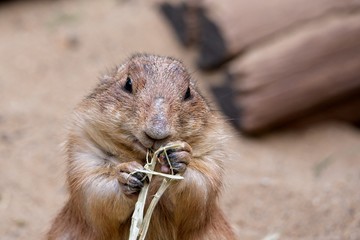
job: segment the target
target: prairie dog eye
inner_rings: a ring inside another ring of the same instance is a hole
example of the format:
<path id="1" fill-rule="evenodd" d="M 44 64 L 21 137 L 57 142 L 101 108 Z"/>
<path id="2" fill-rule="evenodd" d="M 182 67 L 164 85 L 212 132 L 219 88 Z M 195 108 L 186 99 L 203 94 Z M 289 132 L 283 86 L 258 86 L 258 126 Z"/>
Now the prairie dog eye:
<path id="1" fill-rule="evenodd" d="M 126 80 L 126 82 L 124 86 L 124 88 L 127 92 L 131 93 L 133 92 L 132 85 L 132 79 L 128 76 Z"/>
<path id="2" fill-rule="evenodd" d="M 186 92 L 184 96 L 184 100 L 189 100 L 191 97 L 191 92 L 190 87 L 188 87 Z"/>

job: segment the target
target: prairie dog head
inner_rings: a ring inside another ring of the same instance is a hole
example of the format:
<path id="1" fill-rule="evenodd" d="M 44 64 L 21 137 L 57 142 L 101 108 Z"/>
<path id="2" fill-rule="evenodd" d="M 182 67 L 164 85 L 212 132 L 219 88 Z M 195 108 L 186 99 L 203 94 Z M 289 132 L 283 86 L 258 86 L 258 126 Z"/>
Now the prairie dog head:
<path id="1" fill-rule="evenodd" d="M 190 144 L 199 140 L 204 136 L 204 132 L 212 115 L 208 106 L 196 89 L 190 75 L 181 62 L 172 58 L 150 55 L 139 54 L 132 57 L 109 75 L 105 77 L 95 90 L 87 98 L 84 102 L 87 118 L 87 122 L 113 140 L 122 144 L 135 151 L 145 153 L 148 148 L 156 149 L 170 141 L 184 140 Z"/>

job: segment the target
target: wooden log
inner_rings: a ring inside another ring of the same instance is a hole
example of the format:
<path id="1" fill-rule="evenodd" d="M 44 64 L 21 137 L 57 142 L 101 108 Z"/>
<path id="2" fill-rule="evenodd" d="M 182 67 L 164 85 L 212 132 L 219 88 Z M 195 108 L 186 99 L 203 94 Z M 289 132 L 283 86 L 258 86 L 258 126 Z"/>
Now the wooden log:
<path id="1" fill-rule="evenodd" d="M 175 16 L 182 15 L 179 21 L 181 27 L 176 28 L 179 37 L 198 38 L 200 55 L 198 61 L 198 66 L 203 69 L 208 69 L 217 67 L 252 46 L 260 43 L 278 35 L 285 34 L 290 29 L 326 15 L 331 15 L 340 11 L 346 12 L 350 12 L 360 8 L 360 0 L 272 0 L 268 1 L 228 0 L 195 0 L 186 0 L 180 5 L 172 5 L 174 11 L 171 13 Z M 187 33 L 190 29 L 196 29 L 198 33 L 192 31 L 191 36 Z M 169 13 L 167 16 L 174 24 L 174 20 Z M 194 11 L 198 16 L 198 18 L 194 17 Z M 188 18 L 193 20 L 185 23 Z M 166 4 L 169 9 L 170 4 Z"/>
<path id="2" fill-rule="evenodd" d="M 246 133 L 253 134 L 259 134 L 279 128 L 294 128 L 308 126 L 321 122 L 331 120 L 337 120 L 351 123 L 360 126 L 360 90 L 355 92 L 349 96 L 345 96 L 341 99 L 336 99 L 336 101 L 332 102 L 312 108 L 303 114 L 299 114 L 299 116 L 291 121 L 285 121 L 280 124 L 275 124 L 270 127 L 253 129 L 247 129 L 240 125 L 241 112 L 239 110 L 235 105 L 235 94 L 231 86 L 226 83 L 221 86 L 212 87 L 212 91 L 218 103 L 220 108 L 225 115 L 228 121 L 233 124 L 235 128 Z"/>
<path id="3" fill-rule="evenodd" d="M 338 101 L 348 95 L 360 92 L 360 12 L 355 12 L 348 14 L 343 12 L 330 16 L 288 32 L 282 36 L 267 42 L 235 60 L 230 64 L 229 69 L 230 76 L 234 79 L 232 83 L 236 94 L 235 104 L 241 114 L 238 124 L 242 130 L 249 132 L 254 132 L 273 127 L 298 118 L 307 114 L 313 110 L 320 111 L 321 106 Z"/>
<path id="4" fill-rule="evenodd" d="M 310 114 L 308 114 L 301 118 L 299 118 L 292 122 L 290 122 L 288 126 L 293 127 L 311 125 L 315 123 L 330 119 L 343 121 L 356 124 L 360 124 L 360 90 L 351 95 L 346 96 L 342 99 L 338 99 L 334 103 L 329 103 L 314 109 Z"/>

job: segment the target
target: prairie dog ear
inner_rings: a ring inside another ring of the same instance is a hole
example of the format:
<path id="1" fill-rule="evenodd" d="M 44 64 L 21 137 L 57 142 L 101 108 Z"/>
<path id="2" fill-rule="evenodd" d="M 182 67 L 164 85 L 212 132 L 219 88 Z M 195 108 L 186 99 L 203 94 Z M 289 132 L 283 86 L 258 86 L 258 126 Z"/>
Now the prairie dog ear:
<path id="1" fill-rule="evenodd" d="M 127 66 L 124 64 L 120 64 L 122 65 L 117 65 L 114 67 L 107 70 L 99 77 L 99 81 L 102 83 L 106 83 L 114 81 L 122 75 L 124 74 L 123 72 L 125 71 Z"/>
<path id="2" fill-rule="evenodd" d="M 113 77 L 108 75 L 109 74 L 104 74 L 106 75 L 103 75 L 99 77 L 99 81 L 102 83 L 106 83 L 111 81 L 112 79 L 113 81 Z"/>
<path id="3" fill-rule="evenodd" d="M 192 76 L 190 76 L 190 80 L 189 81 L 190 87 L 195 88 L 196 88 L 197 84 L 197 80 Z"/>

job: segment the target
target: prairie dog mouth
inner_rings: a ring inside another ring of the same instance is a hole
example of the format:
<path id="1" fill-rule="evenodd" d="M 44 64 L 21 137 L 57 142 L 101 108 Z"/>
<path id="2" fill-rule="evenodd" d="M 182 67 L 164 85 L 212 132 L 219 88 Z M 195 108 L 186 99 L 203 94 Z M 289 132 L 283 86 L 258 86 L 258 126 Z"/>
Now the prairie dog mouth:
<path id="1" fill-rule="evenodd" d="M 148 150 L 148 148 L 143 145 L 138 139 L 134 140 L 133 143 L 134 149 L 142 153 L 145 153 L 146 154 Z"/>

